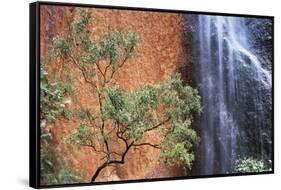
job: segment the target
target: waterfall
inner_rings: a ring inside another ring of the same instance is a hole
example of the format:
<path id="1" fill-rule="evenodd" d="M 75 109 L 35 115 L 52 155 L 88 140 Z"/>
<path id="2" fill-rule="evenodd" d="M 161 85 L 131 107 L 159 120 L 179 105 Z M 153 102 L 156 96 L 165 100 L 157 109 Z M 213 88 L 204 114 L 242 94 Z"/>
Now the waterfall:
<path id="1" fill-rule="evenodd" d="M 253 53 L 250 46 L 249 41 L 251 34 L 247 29 L 244 18 L 238 17 L 202 15 L 198 17 L 198 26 L 199 58 L 197 66 L 199 70 L 197 79 L 200 93 L 202 97 L 203 113 L 200 118 L 201 143 L 200 148 L 200 174 L 224 174 L 232 172 L 236 160 L 245 156 L 249 157 L 270 158 L 272 150 L 267 147 L 271 147 L 271 123 L 270 119 L 266 119 L 271 112 L 271 91 L 272 87 L 271 74 L 269 71 L 263 68 L 258 56 Z"/>

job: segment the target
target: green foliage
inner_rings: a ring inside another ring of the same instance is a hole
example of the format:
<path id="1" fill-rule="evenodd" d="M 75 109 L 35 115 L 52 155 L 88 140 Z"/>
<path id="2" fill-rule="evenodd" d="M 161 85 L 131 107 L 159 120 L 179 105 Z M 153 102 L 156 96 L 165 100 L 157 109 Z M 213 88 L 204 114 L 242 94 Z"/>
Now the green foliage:
<path id="1" fill-rule="evenodd" d="M 162 143 L 162 157 L 169 162 L 173 162 L 177 160 L 181 161 L 187 169 L 191 169 L 192 163 L 194 159 L 194 155 L 192 151 L 193 144 L 198 143 L 199 139 L 195 131 L 191 128 L 192 118 L 192 114 L 196 113 L 200 113 L 202 109 L 200 105 L 200 98 L 196 90 L 188 86 L 184 86 L 180 78 L 178 74 L 173 77 L 170 77 L 161 84 L 146 86 L 133 92 L 124 92 L 119 86 L 108 91 L 108 98 L 103 108 L 103 116 L 107 119 L 117 121 L 127 128 L 126 135 L 135 142 L 142 139 L 146 132 L 164 120 L 169 120 L 168 128 L 164 132 L 169 131 Z M 164 112 L 160 115 L 158 108 L 164 104 Z"/>
<path id="2" fill-rule="evenodd" d="M 64 184 L 79 183 L 83 183 L 84 181 L 84 180 L 78 173 L 71 170 L 65 169 L 61 169 L 58 174 L 57 177 L 57 184 Z"/>
<path id="3" fill-rule="evenodd" d="M 63 59 L 69 55 L 70 51 L 70 46 L 68 42 L 65 39 L 57 37 L 53 39 L 54 46 L 55 48 L 50 52 L 49 53 L 50 56 L 58 56 L 62 59 Z"/>
<path id="4" fill-rule="evenodd" d="M 129 93 L 124 92 L 119 86 L 114 89 L 110 89 L 108 92 L 108 97 L 105 102 L 105 104 L 102 109 L 103 116 L 107 119 L 111 120 L 116 121 L 121 124 L 128 129 L 126 133 L 128 137 L 135 141 L 140 139 L 143 137 L 145 130 L 157 123 L 156 112 L 157 105 L 156 104 L 156 94 L 152 94 L 157 90 L 151 86 L 149 87 L 145 87 L 139 90 Z"/>
<path id="5" fill-rule="evenodd" d="M 49 80 L 45 62 L 43 58 L 41 59 L 40 76 L 40 110 L 41 124 L 40 122 L 41 133 L 40 164 L 40 178 L 41 184 L 62 184 L 67 183 L 82 182 L 82 178 L 78 175 L 72 171 L 66 169 L 63 162 L 59 158 L 55 150 L 56 145 L 53 141 L 53 136 L 51 132 L 47 127 L 47 123 L 52 122 L 56 119 L 60 117 L 64 117 L 69 118 L 71 114 L 69 110 L 65 109 L 65 105 L 69 102 L 64 97 L 73 93 L 73 87 L 70 83 L 52 82 Z"/>
<path id="6" fill-rule="evenodd" d="M 197 90 L 189 86 L 184 85 L 179 74 L 177 74 L 174 76 L 169 78 L 167 83 L 164 88 L 165 90 L 164 94 L 160 97 L 164 100 L 163 101 L 166 108 L 166 114 L 171 120 L 170 128 L 171 132 L 168 134 L 162 144 L 162 156 L 165 160 L 169 162 L 177 160 L 181 161 L 185 167 L 185 169 L 191 169 L 193 160 L 194 160 L 193 145 L 199 142 L 199 138 L 194 130 L 191 125 L 192 124 L 193 114 L 202 112 L 200 101 L 200 97 Z"/>
<path id="7" fill-rule="evenodd" d="M 111 30 L 105 33 L 99 38 L 97 40 L 93 40 L 92 35 L 90 28 L 92 26 L 94 19 L 92 18 L 90 13 L 82 9 L 77 9 L 79 17 L 78 15 L 75 22 L 71 25 L 71 29 L 67 35 L 62 35 L 56 36 L 53 40 L 53 48 L 50 54 L 51 57 L 58 58 L 65 60 L 75 58 L 80 65 L 83 66 L 98 64 L 103 64 L 102 60 L 109 60 L 112 71 L 116 71 L 123 63 L 125 59 L 133 57 L 136 53 L 136 48 L 139 41 L 139 37 L 137 33 L 124 30 Z M 87 74 L 89 74 L 88 78 L 94 77 L 96 73 L 96 69 L 91 67 L 91 70 L 86 69 Z"/>
<path id="8" fill-rule="evenodd" d="M 120 87 L 118 85 L 118 87 L 114 89 L 110 89 L 108 93 L 108 96 L 111 104 L 114 110 L 119 111 L 121 111 L 123 108 L 125 102 L 124 101 L 124 97 L 122 95 L 122 91 Z"/>
<path id="9" fill-rule="evenodd" d="M 51 185 L 55 184 L 59 184 L 80 183 L 84 181 L 82 177 L 74 171 L 67 169 L 66 168 L 64 163 L 58 156 L 55 149 L 56 146 L 54 142 L 53 143 L 53 138 L 52 134 L 50 130 L 46 128 L 46 123 L 45 125 L 46 120 L 42 120 L 44 121 L 41 121 L 41 139 L 40 160 L 40 183 L 46 185 L 51 184 Z"/>
<path id="10" fill-rule="evenodd" d="M 163 143 L 162 148 L 163 146 L 162 156 L 168 163 L 172 163 L 176 161 L 176 160 L 180 160 L 184 165 L 186 169 L 190 170 L 192 168 L 192 164 L 194 160 L 193 145 L 199 142 L 199 138 L 196 133 L 192 128 L 191 130 L 191 123 L 187 121 L 187 122 L 183 123 L 179 122 L 180 123 L 172 123 L 171 127 L 173 131 L 173 132 L 168 135 Z"/>
<path id="11" fill-rule="evenodd" d="M 86 120 L 90 117 L 92 117 L 92 113 L 90 109 L 88 108 L 79 108 L 81 109 L 76 109 L 74 112 L 75 115 L 78 120 L 81 121 Z"/>
<path id="12" fill-rule="evenodd" d="M 52 161 L 42 159 L 42 161 L 47 162 L 48 162 L 48 164 L 44 163 L 40 164 L 43 165 L 44 167 L 47 165 L 50 167 L 47 169 L 42 170 L 42 166 L 41 167 L 41 171 L 43 171 L 43 173 L 41 173 L 41 184 L 46 185 L 66 184 L 77 183 L 83 183 L 84 181 L 84 179 L 76 172 L 65 168 L 59 169 L 55 168 L 57 167 L 62 168 L 58 166 L 60 165 L 54 165 Z"/>
<path id="13" fill-rule="evenodd" d="M 184 144 L 180 143 L 173 144 L 171 143 L 166 143 L 166 147 L 167 149 L 163 151 L 162 155 L 169 164 L 172 164 L 178 161 L 181 161 L 187 170 L 192 168 L 192 163 L 194 160 L 194 155 L 193 153 L 189 153 Z"/>
<path id="14" fill-rule="evenodd" d="M 174 76 L 169 78 L 167 83 L 165 86 L 166 91 L 162 97 L 164 99 L 165 105 L 170 107 L 167 111 L 167 115 L 177 121 L 182 122 L 192 119 L 193 112 L 194 113 L 200 113 L 202 110 L 200 102 L 201 100 L 197 90 L 187 85 L 185 86 L 183 83 L 179 74 L 177 74 Z"/>
<path id="15" fill-rule="evenodd" d="M 50 54 L 52 59 L 63 59 L 65 63 L 74 65 L 81 73 L 81 75 L 87 83 L 91 85 L 93 94 L 96 95 L 99 104 L 97 109 L 80 108 L 74 111 L 72 115 L 78 120 L 79 124 L 77 131 L 65 138 L 66 142 L 73 145 L 91 147 L 95 151 L 105 154 L 104 158 L 109 162 L 113 160 L 112 153 L 117 157 L 121 155 L 121 159 L 125 159 L 124 158 L 130 147 L 144 144 L 161 149 L 161 157 L 170 163 L 180 162 L 187 169 L 191 169 L 194 158 L 193 145 L 200 141 L 192 126 L 193 115 L 202 111 L 200 103 L 200 97 L 197 90 L 184 84 L 179 73 L 169 77 L 159 84 L 151 85 L 147 85 L 133 91 L 127 92 L 115 82 L 113 78 L 115 73 L 124 65 L 127 60 L 132 58 L 136 55 L 137 47 L 140 39 L 137 33 L 125 30 L 111 30 L 98 37 L 93 37 L 91 30 L 93 24 L 91 14 L 81 9 L 78 9 L 79 16 L 75 18 L 75 22 L 70 26 L 70 30 L 65 34 L 56 37 L 53 41 L 53 49 Z M 159 145 L 155 146 L 148 143 L 142 143 L 146 134 L 151 131 L 157 131 L 163 141 Z M 49 101 L 53 109 L 60 113 L 57 105 L 65 94 L 57 85 L 54 89 L 58 90 L 53 103 Z M 124 141 L 127 149 L 123 152 L 112 150 L 117 139 Z M 123 163 L 125 160 L 116 160 L 115 163 Z M 95 111 L 94 115 L 91 110 Z M 49 91 L 53 92 L 53 88 Z"/>
<path id="16" fill-rule="evenodd" d="M 251 158 L 243 158 L 245 159 L 240 159 L 236 161 L 235 168 L 234 167 L 235 172 L 243 173 L 252 172 L 258 172 L 271 171 L 271 167 L 270 165 L 271 161 L 270 160 L 267 164 L 265 161 L 261 160 L 259 160 Z"/>
<path id="17" fill-rule="evenodd" d="M 42 57 L 41 61 L 40 82 L 40 103 L 41 119 L 45 119 L 48 121 L 54 121 L 57 117 L 64 116 L 69 116 L 69 111 L 65 110 L 65 105 L 68 101 L 63 97 L 73 93 L 73 87 L 69 83 L 51 82 L 48 78 L 48 73 L 46 69 L 46 65 L 44 60 Z"/>
<path id="18" fill-rule="evenodd" d="M 40 159 L 40 168 L 41 176 L 40 174 L 41 180 L 42 181 L 48 181 L 49 177 L 54 173 L 55 173 L 55 167 L 57 164 L 57 159 L 56 159 L 54 150 L 50 145 L 52 141 L 52 135 L 49 130 L 46 129 L 44 125 L 43 126 L 41 122 L 41 140 Z"/>
<path id="19" fill-rule="evenodd" d="M 77 35 L 78 34 L 82 32 L 85 31 L 85 30 L 87 26 L 91 21 L 91 16 L 90 12 L 88 12 L 83 9 L 78 9 L 78 10 L 80 14 L 80 19 L 78 19 L 75 23 L 74 21 L 73 28 Z"/>
<path id="20" fill-rule="evenodd" d="M 67 143 L 77 145 L 85 145 L 90 144 L 88 145 L 93 145 L 94 136 L 97 135 L 91 130 L 92 129 L 86 126 L 87 125 L 80 124 L 79 129 L 78 128 L 77 132 L 70 136 L 65 139 Z"/>
<path id="21" fill-rule="evenodd" d="M 113 70 L 117 70 L 118 68 L 118 62 L 121 61 L 120 59 L 128 54 L 127 58 L 131 58 L 134 54 L 135 52 L 134 50 L 139 40 L 137 33 L 125 31 L 126 30 L 114 30 L 104 34 L 99 44 L 100 45 L 98 50 L 99 52 L 99 56 L 104 59 L 105 58 L 109 58 L 113 68 Z"/>

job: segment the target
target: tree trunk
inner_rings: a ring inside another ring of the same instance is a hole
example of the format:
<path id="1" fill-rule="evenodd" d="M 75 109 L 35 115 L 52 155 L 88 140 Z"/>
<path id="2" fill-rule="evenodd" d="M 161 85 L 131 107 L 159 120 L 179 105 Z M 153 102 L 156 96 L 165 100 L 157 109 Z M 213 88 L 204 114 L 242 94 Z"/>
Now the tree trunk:
<path id="1" fill-rule="evenodd" d="M 96 179 L 102 170 L 108 166 L 107 162 L 106 164 L 105 162 L 104 164 L 97 168 L 97 169 L 91 180 L 91 182 L 95 182 Z"/>

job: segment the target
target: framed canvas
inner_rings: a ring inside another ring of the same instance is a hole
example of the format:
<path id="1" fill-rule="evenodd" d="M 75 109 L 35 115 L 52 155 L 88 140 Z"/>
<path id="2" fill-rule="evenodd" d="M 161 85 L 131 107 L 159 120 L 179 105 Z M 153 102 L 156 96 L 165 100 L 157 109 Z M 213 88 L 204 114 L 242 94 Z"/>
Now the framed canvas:
<path id="1" fill-rule="evenodd" d="M 36 188 L 73 186 L 183 179 L 260 174 L 269 174 L 274 172 L 274 96 L 273 89 L 274 61 L 274 18 L 269 16 L 248 15 L 139 8 L 46 2 L 30 3 L 30 186 Z"/>

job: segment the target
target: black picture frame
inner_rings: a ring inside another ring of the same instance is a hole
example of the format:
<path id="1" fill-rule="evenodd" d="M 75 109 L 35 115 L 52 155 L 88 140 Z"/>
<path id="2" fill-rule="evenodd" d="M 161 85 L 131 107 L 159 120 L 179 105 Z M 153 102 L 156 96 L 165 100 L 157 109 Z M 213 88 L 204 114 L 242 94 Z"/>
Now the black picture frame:
<path id="1" fill-rule="evenodd" d="M 206 12 L 179 10 L 160 9 L 150 8 L 130 7 L 120 6 L 98 5 L 88 4 L 68 3 L 37 1 L 29 5 L 29 44 L 30 44 L 29 55 L 30 62 L 29 69 L 30 72 L 29 77 L 29 185 L 34 188 L 45 188 L 62 187 L 85 186 L 94 185 L 117 184 L 124 183 L 147 182 L 169 180 L 177 180 L 201 178 L 228 177 L 235 176 L 270 174 L 274 174 L 274 101 L 274 17 L 272 16 L 238 14 L 228 13 Z M 272 27 L 272 48 L 273 46 L 272 55 L 273 60 L 272 63 L 272 126 L 273 124 L 272 133 L 272 166 L 272 171 L 247 173 L 212 175 L 205 175 L 182 177 L 161 178 L 117 181 L 86 183 L 51 185 L 45 186 L 40 184 L 40 126 L 40 103 L 40 5 L 55 5 L 59 6 L 82 7 L 91 8 L 112 9 L 125 10 L 140 11 L 157 12 L 178 13 L 182 13 L 206 15 L 227 16 L 257 18 L 264 18 L 271 19 L 273 24 Z"/>

